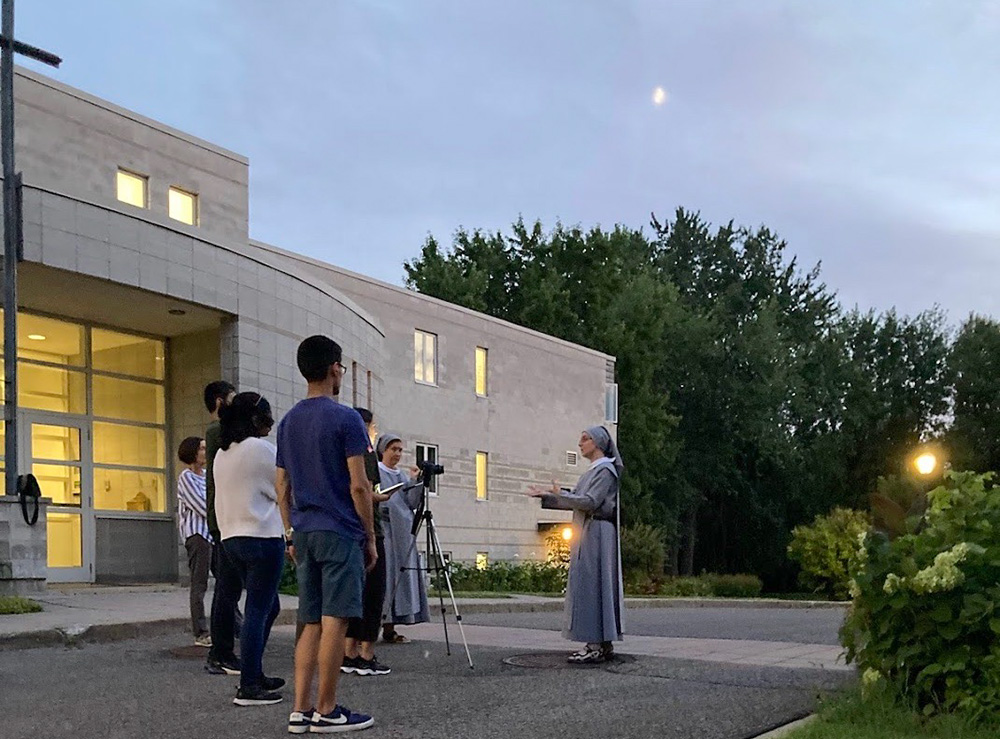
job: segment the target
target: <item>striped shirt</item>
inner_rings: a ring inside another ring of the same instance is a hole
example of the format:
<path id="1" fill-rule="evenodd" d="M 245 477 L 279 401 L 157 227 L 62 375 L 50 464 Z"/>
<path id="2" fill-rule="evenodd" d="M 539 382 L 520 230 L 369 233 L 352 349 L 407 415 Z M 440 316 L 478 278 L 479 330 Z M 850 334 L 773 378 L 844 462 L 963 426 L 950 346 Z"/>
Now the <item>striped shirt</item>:
<path id="1" fill-rule="evenodd" d="M 213 540 L 209 532 L 206 510 L 206 479 L 204 474 L 198 474 L 190 469 L 185 469 L 179 474 L 177 487 L 178 491 L 178 522 L 181 540 L 186 541 L 190 536 L 199 535 L 212 544 Z"/>

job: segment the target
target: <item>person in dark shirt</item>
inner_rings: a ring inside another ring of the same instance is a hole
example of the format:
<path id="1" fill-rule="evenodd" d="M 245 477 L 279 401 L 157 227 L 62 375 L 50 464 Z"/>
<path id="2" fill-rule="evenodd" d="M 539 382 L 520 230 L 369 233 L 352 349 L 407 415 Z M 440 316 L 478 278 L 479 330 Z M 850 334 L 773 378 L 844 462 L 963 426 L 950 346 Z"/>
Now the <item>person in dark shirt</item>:
<path id="1" fill-rule="evenodd" d="M 376 452 L 370 446 L 365 455 L 366 474 L 373 487 L 373 509 L 374 527 L 378 557 L 375 568 L 366 575 L 362 603 L 363 613 L 361 617 L 349 619 L 342 672 L 366 676 L 390 674 L 391 669 L 378 661 L 374 652 L 374 645 L 377 640 L 381 623 L 381 615 L 386 589 L 386 563 L 383 529 L 378 509 L 378 504 L 389 499 L 391 493 L 387 495 L 380 492 L 380 476 Z M 363 408 L 355 408 L 364 421 L 371 443 L 375 433 L 374 417 L 370 410 Z"/>

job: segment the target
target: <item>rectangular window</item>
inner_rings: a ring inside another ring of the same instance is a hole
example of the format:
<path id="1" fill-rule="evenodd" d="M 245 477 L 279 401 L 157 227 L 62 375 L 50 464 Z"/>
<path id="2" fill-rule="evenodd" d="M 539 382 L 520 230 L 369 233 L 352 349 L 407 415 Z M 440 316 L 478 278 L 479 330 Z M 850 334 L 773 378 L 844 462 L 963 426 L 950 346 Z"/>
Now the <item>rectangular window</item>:
<path id="1" fill-rule="evenodd" d="M 475 351 L 475 380 L 476 394 L 481 397 L 487 396 L 488 386 L 488 350 L 483 347 L 477 347 Z"/>
<path id="2" fill-rule="evenodd" d="M 93 328 L 91 334 L 91 352 L 93 369 L 105 372 L 135 376 L 158 380 L 163 380 L 165 375 L 164 341 L 103 329 Z"/>
<path id="3" fill-rule="evenodd" d="M 367 407 L 371 410 L 374 408 L 373 403 L 373 377 L 371 371 L 367 371 Z"/>
<path id="4" fill-rule="evenodd" d="M 476 554 L 475 563 L 476 569 L 482 571 L 487 569 L 489 565 L 488 553 L 484 552 L 477 552 Z"/>
<path id="5" fill-rule="evenodd" d="M 198 217 L 198 197 L 194 194 L 175 187 L 168 188 L 168 216 L 189 225 L 197 225 Z"/>
<path id="6" fill-rule="evenodd" d="M 437 384 L 436 361 L 436 351 L 437 335 L 419 330 L 414 331 L 414 375 L 417 382 L 433 385 Z"/>
<path id="7" fill-rule="evenodd" d="M 614 383 L 606 385 L 605 406 L 605 422 L 614 424 L 618 423 L 618 385 Z"/>
<path id="8" fill-rule="evenodd" d="M 476 500 L 488 500 L 488 454 L 485 452 L 476 452 Z"/>
<path id="9" fill-rule="evenodd" d="M 119 169 L 116 178 L 116 194 L 119 201 L 140 208 L 146 208 L 148 201 L 147 197 L 148 177 Z"/>
<path id="10" fill-rule="evenodd" d="M 358 366 L 356 361 L 352 361 L 351 364 L 352 386 L 352 405 L 356 408 L 358 405 L 358 378 L 357 374 L 358 370 Z"/>
<path id="11" fill-rule="evenodd" d="M 415 448 L 416 462 L 418 467 L 425 462 L 434 464 L 438 464 L 438 447 L 430 444 L 416 443 Z M 429 492 L 436 495 L 438 491 L 438 482 L 439 476 L 435 476 L 430 479 Z"/>

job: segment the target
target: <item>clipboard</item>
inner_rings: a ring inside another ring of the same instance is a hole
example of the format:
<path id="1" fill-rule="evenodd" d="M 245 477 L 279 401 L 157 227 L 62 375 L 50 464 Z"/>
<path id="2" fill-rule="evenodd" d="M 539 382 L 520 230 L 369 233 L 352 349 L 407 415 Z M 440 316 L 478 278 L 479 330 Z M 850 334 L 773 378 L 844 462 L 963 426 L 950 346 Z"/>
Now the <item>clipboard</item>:
<path id="1" fill-rule="evenodd" d="M 390 495 L 395 492 L 403 488 L 407 483 L 403 482 L 391 486 L 387 488 L 380 488 L 379 493 L 383 495 Z"/>

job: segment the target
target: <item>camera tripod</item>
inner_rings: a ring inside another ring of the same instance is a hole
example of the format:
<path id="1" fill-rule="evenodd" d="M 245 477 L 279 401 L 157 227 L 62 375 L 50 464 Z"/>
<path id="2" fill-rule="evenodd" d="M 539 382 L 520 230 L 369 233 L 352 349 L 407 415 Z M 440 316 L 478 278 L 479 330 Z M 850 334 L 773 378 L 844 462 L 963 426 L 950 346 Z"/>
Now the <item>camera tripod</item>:
<path id="1" fill-rule="evenodd" d="M 439 601 L 447 655 L 451 657 L 451 650 L 447 622 L 447 610 L 441 585 L 441 576 L 443 576 L 459 630 L 470 669 L 475 669 L 450 577 L 450 564 L 445 561 L 435 526 L 432 512 L 428 504 L 428 495 L 431 476 L 425 471 L 423 475 L 420 502 L 414 516 L 414 521 L 411 528 L 412 542 L 406 555 L 399 567 L 399 575 L 394 586 L 391 603 L 394 603 L 403 575 L 408 571 L 415 571 L 419 574 L 423 571 L 429 574 L 433 571 L 435 584 Z M 419 564 L 415 567 L 406 566 L 416 549 L 417 535 L 422 524 L 425 524 L 427 566 L 422 568 Z"/>

